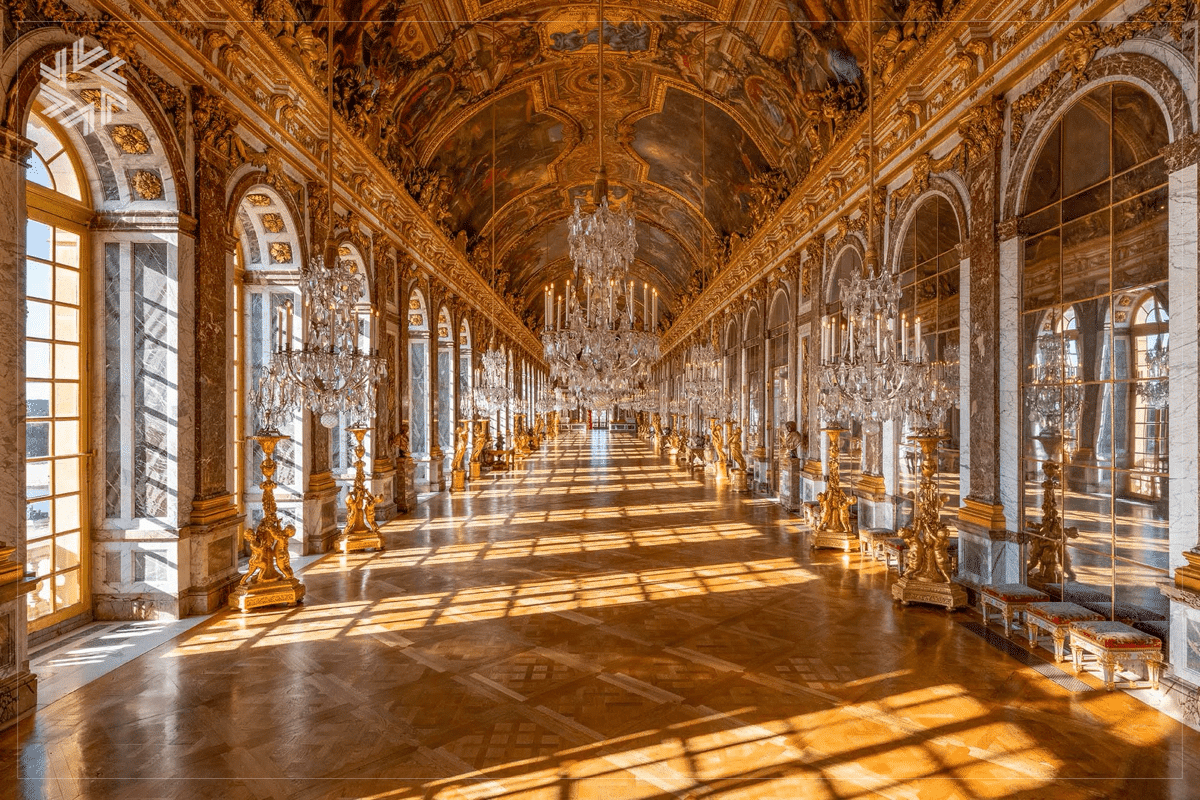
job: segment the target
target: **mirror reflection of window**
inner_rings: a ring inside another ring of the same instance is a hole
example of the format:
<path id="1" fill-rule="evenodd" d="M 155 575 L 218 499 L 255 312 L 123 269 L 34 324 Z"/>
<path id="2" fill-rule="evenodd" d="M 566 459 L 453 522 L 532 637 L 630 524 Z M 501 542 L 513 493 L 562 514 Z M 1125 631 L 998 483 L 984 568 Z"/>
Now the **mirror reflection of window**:
<path id="1" fill-rule="evenodd" d="M 1167 454 L 1166 351 L 1169 326 L 1167 280 L 1167 171 L 1160 152 L 1168 142 L 1166 122 L 1156 101 L 1136 86 L 1115 82 L 1091 90 L 1068 108 L 1048 133 L 1029 176 L 1022 217 L 1021 326 L 1024 501 L 1022 523 L 1041 520 L 1043 465 L 1048 458 L 1062 463 L 1062 484 L 1055 497 L 1066 526 L 1079 532 L 1060 547 L 1071 571 L 1049 588 L 1070 600 L 1161 634 L 1168 608 L 1155 583 L 1168 577 L 1167 506 L 1163 491 L 1168 472 Z"/>

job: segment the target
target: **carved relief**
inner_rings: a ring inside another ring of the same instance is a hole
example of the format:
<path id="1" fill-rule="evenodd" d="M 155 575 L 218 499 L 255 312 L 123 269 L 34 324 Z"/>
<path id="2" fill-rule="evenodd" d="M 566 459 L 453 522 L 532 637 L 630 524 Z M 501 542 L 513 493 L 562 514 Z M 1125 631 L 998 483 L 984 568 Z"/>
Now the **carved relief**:
<path id="1" fill-rule="evenodd" d="M 285 231 L 285 224 L 282 215 L 277 213 L 265 213 L 260 218 L 264 229 L 270 233 L 281 233 Z"/>
<path id="2" fill-rule="evenodd" d="M 292 252 L 291 244 L 286 242 L 269 242 L 268 251 L 273 263 L 280 264 L 287 264 L 292 262 L 293 253 Z"/>
<path id="3" fill-rule="evenodd" d="M 164 187 L 161 179 L 156 171 L 148 170 L 135 170 L 130 176 L 130 183 L 138 199 L 145 200 L 154 200 L 161 199 L 164 194 Z"/>
<path id="4" fill-rule="evenodd" d="M 125 154 L 142 155 L 150 152 L 150 144 L 144 131 L 136 125 L 119 124 L 111 127 L 109 133 L 115 145 Z"/>

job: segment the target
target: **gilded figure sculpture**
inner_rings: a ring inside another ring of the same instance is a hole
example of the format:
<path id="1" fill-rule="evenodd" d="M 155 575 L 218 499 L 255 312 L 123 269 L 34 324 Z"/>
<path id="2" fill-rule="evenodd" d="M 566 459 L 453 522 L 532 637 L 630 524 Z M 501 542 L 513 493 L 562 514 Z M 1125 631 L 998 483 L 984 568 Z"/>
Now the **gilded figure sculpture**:
<path id="1" fill-rule="evenodd" d="M 825 490 L 819 493 L 817 497 L 819 508 L 818 520 L 813 541 L 813 547 L 826 547 L 849 550 L 856 537 L 850 521 L 850 507 L 856 502 L 856 498 L 848 497 L 840 484 L 840 437 L 843 432 L 842 428 L 827 428 L 826 432 L 829 439 L 828 466 L 828 478 Z"/>
<path id="2" fill-rule="evenodd" d="M 731 427 L 729 443 L 730 460 L 734 468 L 744 472 L 746 468 L 746 460 L 743 453 L 742 446 L 742 427 L 736 423 L 730 423 Z"/>
<path id="3" fill-rule="evenodd" d="M 727 467 L 727 457 L 725 453 L 724 442 L 724 435 L 721 423 L 713 417 L 710 421 L 710 438 L 713 456 L 713 463 L 719 469 Z"/>
<path id="4" fill-rule="evenodd" d="M 1038 522 L 1029 521 L 1026 528 L 1029 544 L 1028 580 L 1043 583 L 1075 579 L 1075 573 L 1070 564 L 1069 553 L 1065 545 L 1069 539 L 1078 538 L 1079 534 L 1077 527 L 1065 527 L 1058 510 L 1056 497 L 1061 485 L 1059 464 L 1054 461 L 1047 461 L 1042 465 L 1045 478 L 1043 482 L 1042 520 Z"/>
<path id="5" fill-rule="evenodd" d="M 344 553 L 360 550 L 371 549 L 382 550 L 384 547 L 381 532 L 375 518 L 375 505 L 382 501 L 382 496 L 373 493 L 367 488 L 365 478 L 365 451 L 364 438 L 368 429 L 364 427 L 355 427 L 347 429 L 355 438 L 355 474 L 354 481 L 347 493 L 345 502 L 347 511 L 346 522 L 336 544 L 337 548 Z"/>
<path id="6" fill-rule="evenodd" d="M 464 459 L 467 453 L 470 421 L 465 419 L 459 421 L 456 432 L 453 458 L 452 463 L 452 469 L 459 470 L 466 470 L 468 466 Z"/>

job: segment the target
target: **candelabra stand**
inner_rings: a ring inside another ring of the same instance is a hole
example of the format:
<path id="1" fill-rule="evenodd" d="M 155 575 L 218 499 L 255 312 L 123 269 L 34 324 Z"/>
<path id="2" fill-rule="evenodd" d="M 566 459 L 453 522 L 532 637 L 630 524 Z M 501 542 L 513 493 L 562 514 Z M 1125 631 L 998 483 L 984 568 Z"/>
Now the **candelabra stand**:
<path id="1" fill-rule="evenodd" d="M 819 517 L 812 543 L 813 548 L 830 548 L 850 551 L 854 546 L 857 538 L 849 521 L 849 509 L 857 500 L 845 494 L 840 482 L 840 437 L 847 429 L 839 427 L 829 427 L 824 429 L 829 439 L 828 466 L 828 477 L 826 489 L 818 495 Z"/>
<path id="2" fill-rule="evenodd" d="M 1067 540 L 1077 538 L 1079 534 L 1077 527 L 1065 527 L 1057 506 L 1058 491 L 1061 487 L 1061 473 L 1060 458 L 1062 439 L 1058 433 L 1048 433 L 1036 438 L 1042 443 L 1048 457 L 1042 466 L 1044 478 L 1043 485 L 1042 518 L 1039 522 L 1026 521 L 1026 534 L 1029 542 L 1027 577 L 1031 584 L 1042 584 L 1059 582 L 1065 587 L 1066 580 L 1074 580 L 1075 574 L 1071 567 L 1066 544 Z"/>
<path id="3" fill-rule="evenodd" d="M 746 461 L 742 446 L 742 426 L 732 421 L 726 423 L 726 431 L 729 447 L 729 458 L 731 465 L 730 471 L 731 490 L 735 492 L 744 493 L 749 491 L 747 479 Z"/>
<path id="4" fill-rule="evenodd" d="M 347 516 L 346 523 L 336 543 L 337 548 L 343 553 L 371 549 L 384 550 L 382 535 L 375 519 L 375 505 L 382 501 L 382 496 L 371 493 L 365 485 L 364 460 L 365 448 L 363 443 L 365 435 L 369 429 L 365 427 L 355 427 L 346 429 L 355 436 L 355 477 L 354 482 L 346 497 Z"/>
<path id="5" fill-rule="evenodd" d="M 244 530 L 244 537 L 251 551 L 248 569 L 229 596 L 229 606 L 244 612 L 257 607 L 280 605 L 292 606 L 300 603 L 305 595 L 305 586 L 296 578 L 290 565 L 288 543 L 295 531 L 294 525 L 281 526 L 274 494 L 276 484 L 273 479 L 277 467 L 273 454 L 279 442 L 289 438 L 274 431 L 261 431 L 252 437 L 262 449 L 264 457 L 261 463 L 263 518 L 255 528 Z"/>
<path id="6" fill-rule="evenodd" d="M 940 431 L 933 429 L 920 429 L 910 439 L 918 444 L 921 452 L 921 479 L 914 500 L 914 515 L 912 524 L 898 531 L 907 544 L 907 566 L 904 574 L 892 587 L 893 598 L 905 605 L 914 602 L 945 606 L 950 610 L 968 604 L 965 588 L 953 581 L 953 568 L 948 550 L 950 530 L 941 520 L 941 509 L 947 497 L 938 492 L 936 477 L 938 443 L 945 438 Z"/>

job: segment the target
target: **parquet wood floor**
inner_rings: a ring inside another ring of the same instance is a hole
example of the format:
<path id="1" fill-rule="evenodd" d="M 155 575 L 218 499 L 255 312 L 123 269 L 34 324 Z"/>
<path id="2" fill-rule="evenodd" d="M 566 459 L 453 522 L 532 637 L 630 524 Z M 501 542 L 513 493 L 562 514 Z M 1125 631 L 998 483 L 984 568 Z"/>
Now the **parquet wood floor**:
<path id="1" fill-rule="evenodd" d="M 1200 796 L 1200 735 L 1120 692 L 1066 690 L 963 628 L 973 613 L 892 605 L 886 570 L 855 555 L 810 550 L 777 506 L 693 482 L 630 436 L 565 437 L 513 475 L 481 480 L 465 496 L 435 496 L 412 516 L 387 525 L 387 552 L 327 557 L 303 573 L 309 596 L 302 608 L 219 615 L 63 698 L 0 737 L 0 796 L 57 798 L 297 798 L 618 800 L 684 798 L 1194 798 Z"/>

